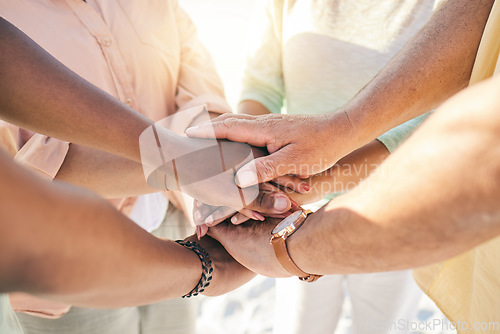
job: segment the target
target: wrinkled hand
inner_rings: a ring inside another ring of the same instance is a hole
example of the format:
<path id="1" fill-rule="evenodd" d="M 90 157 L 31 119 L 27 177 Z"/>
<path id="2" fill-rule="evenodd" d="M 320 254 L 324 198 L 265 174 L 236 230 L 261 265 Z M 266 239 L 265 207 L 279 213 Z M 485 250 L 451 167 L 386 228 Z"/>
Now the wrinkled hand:
<path id="1" fill-rule="evenodd" d="M 282 219 L 267 218 L 264 222 L 256 221 L 249 221 L 244 224 L 238 225 L 234 225 L 227 220 L 209 229 L 208 234 L 219 241 L 228 252 L 239 262 L 247 268 L 256 273 L 270 277 L 290 277 L 291 275 L 284 269 L 276 258 L 272 245 L 270 244 L 271 232 Z"/>
<path id="2" fill-rule="evenodd" d="M 353 150 L 348 145 L 353 133 L 352 127 L 346 114 L 341 112 L 314 116 L 296 115 L 266 115 L 256 116 L 227 114 L 186 130 L 186 134 L 191 137 L 208 138 L 223 138 L 239 142 L 245 142 L 257 147 L 266 147 L 271 155 L 258 158 L 246 164 L 238 170 L 236 182 L 240 187 L 246 187 L 271 180 L 283 175 L 294 174 L 305 178 L 326 170 L 341 158 Z"/>
<path id="3" fill-rule="evenodd" d="M 224 248 L 218 241 L 208 236 L 206 236 L 198 240 L 196 236 L 192 235 L 184 240 L 197 242 L 199 244 L 206 250 L 212 260 L 212 264 L 214 269 L 211 283 L 202 294 L 209 296 L 216 296 L 224 294 L 241 286 L 254 278 L 256 274 L 246 268 L 235 260 Z"/>

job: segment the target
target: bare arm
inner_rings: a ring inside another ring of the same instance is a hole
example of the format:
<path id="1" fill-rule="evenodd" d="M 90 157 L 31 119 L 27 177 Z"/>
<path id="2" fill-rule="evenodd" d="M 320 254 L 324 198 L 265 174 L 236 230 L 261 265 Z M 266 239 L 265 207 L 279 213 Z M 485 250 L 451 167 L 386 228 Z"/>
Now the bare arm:
<path id="1" fill-rule="evenodd" d="M 104 150 L 140 162 L 139 144 L 138 139 L 143 130 L 152 124 L 151 120 L 141 115 L 72 72 L 50 55 L 23 33 L 1 17 L 0 20 L 0 43 L 2 50 L 0 57 L 0 111 L 2 118 L 13 124 L 54 137 Z M 75 124 L 78 124 L 79 130 L 75 132 Z"/>
<path id="2" fill-rule="evenodd" d="M 416 36 L 406 44 L 403 48 L 392 60 L 352 101 L 341 109 L 347 113 L 354 128 L 354 136 L 350 149 L 359 147 L 395 126 L 435 108 L 448 98 L 467 86 L 472 70 L 482 34 L 494 0 L 480 0 L 476 1 L 460 0 L 450 0 L 445 2 Z"/>
<path id="3" fill-rule="evenodd" d="M 36 177 L 13 163 L 0 152 L 1 173 L 0 202 L 0 243 L 2 249 L 0 259 L 0 292 L 23 291 L 56 300 L 85 306 L 112 307 L 143 304 L 167 298 L 178 297 L 190 291 L 197 283 L 201 275 L 201 264 L 195 253 L 170 241 L 161 240 L 149 234 L 115 210 L 106 202 L 86 191 L 61 183 L 49 183 Z M 220 294 L 241 284 L 254 276 L 220 252 L 222 248 L 209 239 L 200 241 L 212 255 L 215 265 L 213 287 L 207 288 L 207 294 Z"/>
<path id="4" fill-rule="evenodd" d="M 244 187 L 260 182 L 268 181 L 281 175 L 294 174 L 309 176 L 323 171 L 354 150 L 367 144 L 386 131 L 404 122 L 430 110 L 467 85 L 469 80 L 480 40 L 494 0 L 449 0 L 434 14 L 428 23 L 362 91 L 346 106 L 332 113 L 316 116 L 290 115 L 274 115 L 252 116 L 232 115 L 222 116 L 211 123 L 187 130 L 188 136 L 205 138 L 214 137 L 246 142 L 258 146 L 266 146 L 271 154 L 255 161 L 257 171 L 253 174 L 251 169 L 244 166 L 237 173 L 240 186 Z"/>
<path id="5" fill-rule="evenodd" d="M 294 201 L 301 205 L 312 203 L 320 200 L 330 194 L 348 191 L 354 188 L 364 179 L 371 175 L 376 169 L 390 154 L 386 147 L 379 140 L 375 140 L 370 143 L 355 151 L 342 159 L 331 168 L 323 172 L 308 179 L 301 180 L 309 185 L 311 191 L 302 193 L 296 192 L 291 192 L 287 193 Z M 286 185 L 284 178 L 282 183 Z"/>
<path id="6" fill-rule="evenodd" d="M 377 169 L 375 173 L 350 192 L 331 202 L 320 211 L 310 216 L 302 228 L 288 239 L 288 246 L 291 256 L 300 268 L 307 272 L 324 274 L 355 273 L 394 270 L 418 267 L 447 259 L 472 248 L 500 234 L 500 209 L 497 202 L 500 195 L 500 123 L 498 92 L 500 88 L 500 76 L 471 87 L 446 102 L 417 132 Z M 259 223 L 247 226 L 219 225 L 209 230 L 238 261 L 257 272 L 272 276 L 289 276 L 277 262 L 269 242 L 270 232 L 278 221 L 272 220 L 267 223 Z M 260 253 L 249 253 L 249 249 Z"/>

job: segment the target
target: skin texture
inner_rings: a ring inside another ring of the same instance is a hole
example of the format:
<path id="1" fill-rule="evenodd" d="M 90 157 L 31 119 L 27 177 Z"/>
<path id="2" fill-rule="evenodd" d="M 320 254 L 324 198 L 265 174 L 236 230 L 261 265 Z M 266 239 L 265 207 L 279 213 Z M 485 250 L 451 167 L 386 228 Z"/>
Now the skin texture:
<path id="1" fill-rule="evenodd" d="M 210 122 L 187 130 L 188 136 L 205 138 L 211 136 L 249 143 L 256 146 L 266 146 L 271 156 L 255 160 L 256 172 L 244 166 L 237 173 L 238 185 L 245 187 L 260 182 L 264 182 L 286 174 L 295 174 L 303 176 L 310 176 L 327 169 L 340 159 L 356 149 L 365 145 L 386 131 L 408 120 L 416 117 L 434 108 L 468 84 L 481 36 L 494 0 L 454 0 L 445 2 L 436 12 L 427 24 L 355 98 L 342 108 L 331 113 L 317 116 L 285 115 L 265 115 L 261 116 L 239 115 L 224 115 Z"/>
<path id="2" fill-rule="evenodd" d="M 65 67 L 41 48 L 24 34 L 5 20 L 0 18 L 0 44 L 10 46 L 3 49 L 0 59 L 0 117 L 11 123 L 41 133 L 75 143 L 71 148 L 63 167 L 57 177 L 61 180 L 71 182 L 95 191 L 108 198 L 112 198 L 150 193 L 159 190 L 150 187 L 144 181 L 138 140 L 143 131 L 152 125 L 151 121 L 86 81 Z M 187 179 L 194 178 L 203 179 L 207 176 L 223 172 L 222 168 L 216 169 L 220 164 L 220 156 L 202 149 L 204 140 L 183 138 L 164 128 L 157 127 L 158 135 L 169 147 L 165 150 L 166 158 L 182 156 L 185 152 L 200 151 L 188 162 L 189 168 L 182 168 L 182 176 Z M 198 187 L 184 187 L 182 191 L 204 202 L 227 206 L 237 210 L 243 208 L 242 203 L 237 196 L 224 196 L 228 191 L 235 190 L 233 165 L 228 161 L 226 167 L 230 170 L 213 182 L 205 180 L 204 192 Z M 222 154 L 226 157 L 239 156 L 250 149 L 249 145 L 235 144 L 223 145 Z M 256 198 L 259 188 L 243 190 L 246 198 Z M 250 207 L 265 212 L 277 212 L 272 206 L 263 208 L 256 203 Z M 176 180 L 172 169 L 167 168 L 163 170 L 168 180 Z M 287 211 L 291 205 L 286 195 L 280 197 L 287 202 L 286 207 L 278 212 Z M 118 157 L 98 150 L 110 152 Z M 147 166 L 150 161 L 142 161 Z M 273 203 L 271 199 L 264 203 Z M 218 145 L 214 140 L 211 145 Z M 253 202 L 249 199 L 245 204 Z M 213 171 L 207 170 L 208 165 Z"/>
<path id="3" fill-rule="evenodd" d="M 4 19 L 0 17 L 0 44 L 8 47 L 3 47 L 0 56 L 0 92 L 0 116 L 8 122 L 30 130 L 109 152 L 139 162 L 141 162 L 138 141 L 140 134 L 154 122 L 124 105 L 108 94 L 92 85 L 68 69 L 45 51 L 24 34 Z M 79 131 L 75 131 L 74 124 L 79 125 Z"/>
<path id="4" fill-rule="evenodd" d="M 149 234 L 118 212 L 107 202 L 88 192 L 62 183 L 49 183 L 36 177 L 29 172 L 13 163 L 4 153 L 0 153 L 1 178 L 0 201 L 1 211 L 0 228 L 0 241 L 2 248 L 0 259 L 0 292 L 23 291 L 54 300 L 89 307 L 116 307 L 145 304 L 164 299 L 178 297 L 187 293 L 197 284 L 201 274 L 201 264 L 195 253 L 168 240 L 161 240 Z M 254 275 L 232 259 L 216 241 L 210 238 L 203 238 L 199 243 L 209 252 L 214 263 L 214 276 L 212 284 L 206 291 L 206 295 L 216 295 L 224 293 L 250 280 Z M 30 203 L 30 210 L 26 210 L 26 203 Z"/>
<path id="5" fill-rule="evenodd" d="M 326 274 L 341 274 L 398 270 L 422 266 L 450 258 L 500 235 L 500 209 L 497 202 L 500 197 L 500 104 L 498 98 L 500 76 L 473 86 L 456 95 L 445 104 L 368 178 L 352 191 L 336 199 L 316 213 L 309 216 L 303 226 L 287 240 L 287 244 L 291 257 L 301 269 L 309 273 Z M 265 222 L 235 226 L 226 221 L 208 230 L 236 259 L 249 268 L 265 275 L 276 277 L 289 276 L 278 263 L 269 244 L 270 233 L 278 221 L 269 219 Z"/>

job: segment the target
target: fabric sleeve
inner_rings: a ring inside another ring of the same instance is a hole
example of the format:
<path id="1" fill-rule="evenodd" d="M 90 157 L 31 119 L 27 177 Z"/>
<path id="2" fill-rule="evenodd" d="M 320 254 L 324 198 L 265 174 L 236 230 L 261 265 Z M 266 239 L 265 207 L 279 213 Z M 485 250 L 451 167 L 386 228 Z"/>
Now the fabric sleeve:
<path id="1" fill-rule="evenodd" d="M 16 162 L 29 168 L 44 178 L 54 179 L 62 165 L 69 150 L 69 142 L 64 141 L 38 134 L 34 134 L 18 152 L 15 157 Z"/>
<path id="2" fill-rule="evenodd" d="M 14 157 L 18 151 L 19 139 L 19 128 L 15 126 L 0 120 L 0 147 L 7 152 L 9 156 Z"/>
<path id="3" fill-rule="evenodd" d="M 176 2 L 175 7 L 176 13 L 177 27 L 179 34 L 181 53 L 181 61 L 177 86 L 176 103 L 179 110 L 183 110 L 202 105 L 206 105 L 207 109 L 212 112 L 221 113 L 231 112 L 231 109 L 225 99 L 223 84 L 217 73 L 215 65 L 211 56 L 198 39 L 195 26 L 185 11 Z"/>
<path id="4" fill-rule="evenodd" d="M 396 148 L 413 133 L 420 124 L 424 122 L 427 117 L 433 112 L 431 111 L 427 113 L 406 122 L 388 131 L 379 137 L 377 139 L 383 144 L 384 144 L 390 153 L 393 153 Z"/>
<path id="5" fill-rule="evenodd" d="M 256 101 L 264 105 L 271 113 L 280 113 L 284 103 L 285 92 L 282 71 L 282 23 L 283 1 L 269 1 L 261 11 L 260 18 L 255 21 L 249 43 L 246 65 L 243 76 L 242 91 L 239 101 L 250 100 Z"/>

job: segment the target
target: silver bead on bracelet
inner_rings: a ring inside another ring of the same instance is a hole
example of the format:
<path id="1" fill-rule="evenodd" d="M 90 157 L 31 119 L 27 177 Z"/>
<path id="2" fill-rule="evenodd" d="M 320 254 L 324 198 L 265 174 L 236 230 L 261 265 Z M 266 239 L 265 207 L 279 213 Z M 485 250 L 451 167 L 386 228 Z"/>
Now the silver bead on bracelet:
<path id="1" fill-rule="evenodd" d="M 212 279 L 213 270 L 212 263 L 208 253 L 198 244 L 192 241 L 176 240 L 175 242 L 195 252 L 199 258 L 201 262 L 202 266 L 202 274 L 200 279 L 198 283 L 193 290 L 192 290 L 187 294 L 181 297 L 184 298 L 189 298 L 193 296 L 196 296 L 201 293 L 209 286 Z"/>

